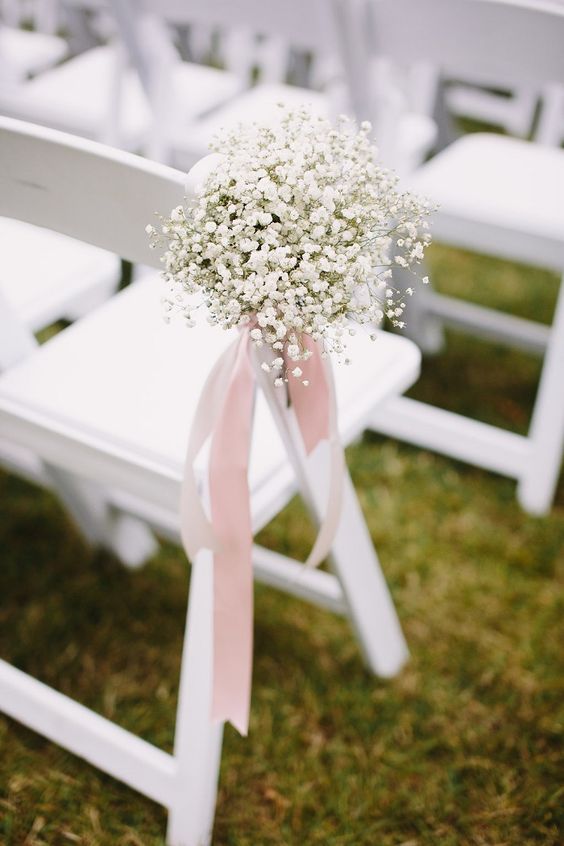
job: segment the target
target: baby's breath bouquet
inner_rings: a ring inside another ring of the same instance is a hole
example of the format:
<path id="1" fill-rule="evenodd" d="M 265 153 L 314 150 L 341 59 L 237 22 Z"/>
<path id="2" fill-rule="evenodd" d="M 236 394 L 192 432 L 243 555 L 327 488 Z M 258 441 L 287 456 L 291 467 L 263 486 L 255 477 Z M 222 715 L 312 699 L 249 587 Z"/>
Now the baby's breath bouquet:
<path id="1" fill-rule="evenodd" d="M 205 304 L 209 323 L 226 328 L 247 326 L 256 346 L 268 345 L 274 353 L 263 367 L 274 370 L 277 384 L 284 384 L 290 371 L 296 377 L 303 375 L 298 363 L 312 355 L 304 342 L 304 334 L 321 343 L 322 354 L 346 355 L 346 338 L 358 324 L 375 326 L 386 316 L 394 326 L 403 327 L 404 295 L 414 293 L 410 287 L 401 295 L 392 285 L 393 266 L 414 272 L 429 241 L 427 218 L 429 203 L 407 192 L 400 192 L 396 175 L 378 163 L 376 147 L 369 140 L 370 124 L 362 123 L 359 129 L 347 118 L 340 118 L 336 127 L 303 109 L 284 113 L 279 125 L 248 125 L 224 133 L 211 148 L 221 155 L 191 204 L 175 208 L 159 229 L 147 227 L 154 244 L 165 241 L 164 277 L 169 286 L 167 309 L 182 313 L 190 325 L 194 325 L 194 309 Z"/>
<path id="2" fill-rule="evenodd" d="M 399 327 L 405 304 L 392 285 L 392 267 L 414 272 L 429 239 L 426 220 L 429 209 L 425 201 L 398 190 L 396 176 L 378 164 L 376 150 L 369 139 L 370 126 L 341 119 L 336 127 L 299 109 L 285 114 L 277 125 L 240 127 L 221 136 L 215 143 L 216 158 L 202 161 L 189 177 L 195 193 L 161 222 L 160 232 L 148 226 L 153 245 L 164 244 L 165 278 L 169 286 L 168 306 L 193 325 L 195 308 L 205 306 L 210 324 L 242 330 L 209 371 L 196 407 L 188 444 L 180 507 L 182 539 L 192 560 L 203 548 L 213 552 L 214 617 L 212 719 L 229 720 L 244 734 L 248 729 L 252 658 L 252 525 L 247 468 L 256 376 L 253 365 L 258 358 L 269 375 L 261 380 L 268 397 L 272 384 L 285 387 L 306 456 L 325 440 L 328 466 L 327 501 L 319 532 L 306 564 L 315 567 L 330 553 L 340 521 L 346 466 L 338 429 L 336 395 L 329 364 L 319 359 L 330 354 L 345 355 L 347 335 L 355 331 L 355 324 L 375 326 L 385 317 Z M 210 440 L 208 484 L 210 512 L 203 505 L 194 463 L 206 440 Z M 270 404 L 276 419 L 287 412 L 277 403 Z M 265 349 L 252 357 L 252 344 Z"/>

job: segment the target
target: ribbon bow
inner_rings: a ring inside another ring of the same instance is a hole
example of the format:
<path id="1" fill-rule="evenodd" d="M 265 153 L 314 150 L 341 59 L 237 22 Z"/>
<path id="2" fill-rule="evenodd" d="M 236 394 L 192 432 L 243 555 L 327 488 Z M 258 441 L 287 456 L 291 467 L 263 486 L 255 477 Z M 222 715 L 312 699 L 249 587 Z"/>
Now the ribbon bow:
<path id="1" fill-rule="evenodd" d="M 256 378 L 251 353 L 250 327 L 246 327 L 232 345 L 225 350 L 209 373 L 198 403 L 189 439 L 181 498 L 181 536 L 186 553 L 193 560 L 201 548 L 211 549 L 214 558 L 213 671 L 212 719 L 231 722 L 243 736 L 248 732 L 252 667 L 253 618 L 252 529 L 248 471 Z M 335 393 L 330 367 L 322 358 L 316 343 L 304 334 L 302 341 L 312 355 L 301 364 L 302 378 L 290 377 L 287 384 L 289 396 L 307 456 L 324 439 L 330 442 L 331 480 L 326 512 L 306 566 L 317 566 L 329 553 L 339 520 L 342 495 L 344 456 L 338 435 Z M 210 436 L 211 444 L 208 469 L 211 521 L 202 503 L 194 470 L 196 457 Z"/>

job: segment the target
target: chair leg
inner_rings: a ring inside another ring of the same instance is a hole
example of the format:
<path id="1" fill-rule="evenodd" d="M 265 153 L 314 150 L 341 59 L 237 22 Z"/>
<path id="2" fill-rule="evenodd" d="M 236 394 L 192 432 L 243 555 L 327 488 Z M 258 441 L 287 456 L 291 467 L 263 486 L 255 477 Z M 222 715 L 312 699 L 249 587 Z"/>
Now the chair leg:
<path id="1" fill-rule="evenodd" d="M 341 518 L 332 549 L 331 561 L 345 598 L 352 627 L 357 635 L 366 663 L 373 672 L 384 677 L 392 676 L 398 672 L 408 657 L 408 651 L 398 618 L 358 501 L 355 490 L 347 470 L 345 475 Z M 314 521 L 318 522 L 325 509 L 328 484 L 327 444 L 318 446 L 310 456 L 306 458 L 295 418 L 285 405 L 283 392 L 277 391 L 261 369 L 257 369 L 257 376 L 273 415 L 295 473 L 300 494 Z"/>
<path id="2" fill-rule="evenodd" d="M 408 649 L 390 593 L 388 588 L 350 476 L 346 470 L 341 518 L 333 546 L 331 557 L 332 568 L 341 584 L 349 612 L 350 621 L 359 641 L 363 655 L 368 667 L 378 676 L 390 677 L 398 673 L 408 658 Z M 307 460 L 309 486 L 318 510 L 323 509 L 327 491 L 326 474 L 326 464 L 319 450 Z"/>
<path id="3" fill-rule="evenodd" d="M 535 403 L 529 435 L 531 450 L 527 467 L 518 484 L 518 499 L 523 508 L 531 514 L 543 515 L 550 509 L 559 475 L 564 445 L 564 284 L 561 284 L 555 313 L 545 355 L 542 373 Z"/>
<path id="4" fill-rule="evenodd" d="M 174 794 L 170 798 L 167 837 L 167 846 L 208 846 L 212 834 L 222 742 L 223 724 L 213 724 L 210 718 L 212 685 L 213 565 L 211 552 L 201 551 L 193 564 L 181 671 L 174 755 L 177 765 Z"/>

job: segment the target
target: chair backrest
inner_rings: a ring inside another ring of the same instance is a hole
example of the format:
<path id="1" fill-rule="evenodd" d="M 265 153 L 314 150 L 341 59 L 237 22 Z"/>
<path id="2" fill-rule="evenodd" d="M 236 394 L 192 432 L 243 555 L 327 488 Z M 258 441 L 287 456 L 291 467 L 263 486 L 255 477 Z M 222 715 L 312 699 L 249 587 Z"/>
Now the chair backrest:
<path id="1" fill-rule="evenodd" d="M 369 21 L 366 30 L 369 34 L 369 51 L 375 56 L 388 58 L 399 65 L 426 63 L 437 66 L 446 77 L 468 79 L 490 85 L 493 79 L 502 87 L 533 86 L 540 89 L 543 84 L 564 82 L 564 4 L 555 0 L 368 0 Z"/>
<path id="2" fill-rule="evenodd" d="M 158 268 L 160 264 L 157 256 L 149 247 L 144 227 L 154 221 L 155 213 L 168 213 L 174 205 L 181 203 L 185 193 L 186 175 L 179 171 L 128 153 L 64 133 L 0 116 L 0 216 L 9 217 L 39 225 L 113 252 L 125 259 Z"/>
<path id="3" fill-rule="evenodd" d="M 281 37 L 296 48 L 313 51 L 338 49 L 338 38 L 334 16 L 339 0 L 253 0 L 169 0 L 129 0 L 130 9 L 135 6 L 157 13 L 173 24 L 187 25 L 197 24 L 226 29 L 248 28 L 263 36 Z"/>
<path id="4" fill-rule="evenodd" d="M 112 252 L 127 260 L 161 269 L 162 265 L 156 252 L 150 249 L 145 227 L 155 221 L 155 213 L 167 215 L 173 207 L 181 203 L 185 195 L 186 176 L 179 171 L 119 150 L 53 130 L 0 116 L 0 216 L 17 219 L 50 229 Z M 33 337 L 29 331 L 15 325 L 17 316 L 0 307 L 0 361 L 14 360 L 19 355 L 6 347 L 17 342 L 24 356 L 30 351 L 24 339 Z"/>
<path id="5" fill-rule="evenodd" d="M 348 56 L 343 49 L 342 22 L 347 13 L 348 0 L 236 0 L 205 0 L 110 0 L 123 38 L 146 91 L 149 95 L 153 72 L 149 44 L 138 26 L 143 15 L 157 16 L 176 26 L 220 32 L 223 47 L 222 56 L 228 69 L 237 71 L 249 82 L 252 71 L 257 68 L 265 81 L 283 81 L 285 63 L 290 48 L 306 53 L 316 62 L 326 63 L 327 57 L 331 57 L 350 76 Z"/>

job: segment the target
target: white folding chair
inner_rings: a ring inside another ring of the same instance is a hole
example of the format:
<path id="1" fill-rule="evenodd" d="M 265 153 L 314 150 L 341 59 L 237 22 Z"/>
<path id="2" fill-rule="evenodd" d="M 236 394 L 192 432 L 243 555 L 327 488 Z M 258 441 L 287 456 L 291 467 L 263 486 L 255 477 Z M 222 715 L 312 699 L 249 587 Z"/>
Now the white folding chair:
<path id="1" fill-rule="evenodd" d="M 217 0 L 200 3 L 194 0 L 111 0 L 123 39 L 153 107 L 156 137 L 149 155 L 187 168 L 208 151 L 210 141 L 222 129 L 257 120 L 277 119 L 279 103 L 295 108 L 306 103 L 315 113 L 331 118 L 342 112 L 354 114 L 360 119 L 370 118 L 372 110 L 367 98 L 363 67 L 357 61 L 351 17 L 354 13 L 353 4 L 339 0 L 289 0 L 282 4 L 268 0 L 245 0 L 235 3 Z M 144 10 L 157 13 L 170 23 L 179 26 L 203 27 L 221 32 L 224 59 L 246 82 L 248 90 L 190 124 L 179 119 L 174 97 L 152 97 L 151 92 L 171 89 L 150 55 L 145 32 L 139 26 Z M 420 161 L 432 145 L 435 135 L 434 122 L 425 116 L 411 115 L 400 123 L 396 141 L 398 166 L 407 161 Z M 312 65 L 309 76 L 319 86 L 315 89 L 288 84 L 287 78 L 291 48 L 307 55 Z M 159 86 L 153 82 L 155 74 L 163 81 Z M 251 84 L 256 74 L 257 84 Z"/>
<path id="2" fill-rule="evenodd" d="M 204 324 L 189 331 L 182 325 L 167 325 L 161 317 L 159 281 L 148 277 L 124 290 L 90 315 L 71 326 L 0 376 L 0 434 L 41 456 L 49 466 L 121 492 L 123 504 L 169 538 L 179 541 L 177 509 L 188 432 L 198 393 L 215 358 L 229 341 L 228 335 Z M 210 841 L 223 727 L 210 723 L 211 609 L 211 556 L 204 550 L 193 563 L 189 605 L 181 674 L 174 755 L 165 753 L 10 666 L 0 661 L 0 709 L 165 806 L 169 811 L 168 846 L 200 846 Z M 183 173 L 120 151 L 0 117 L 0 213 L 45 226 L 155 268 L 159 266 L 158 256 L 149 249 L 144 229 L 156 210 L 164 214 L 181 201 L 186 187 Z M 334 574 L 301 568 L 298 563 L 271 550 L 254 547 L 255 578 L 349 617 L 369 668 L 384 676 L 395 675 L 407 657 L 406 646 L 353 487 L 347 475 L 342 515 L 331 557 Z M 282 394 L 257 368 L 264 389 L 257 395 L 250 476 L 253 524 L 257 531 L 279 511 L 298 487 L 315 516 L 320 514 L 326 491 L 322 452 L 305 461 Z M 406 388 L 417 378 L 420 354 L 413 342 L 382 333 L 374 345 L 360 331 L 352 341 L 353 367 L 336 369 L 340 430 L 345 443 L 359 435 L 379 402 Z"/>
<path id="3" fill-rule="evenodd" d="M 241 122 L 264 121 L 277 114 L 277 103 L 295 107 L 307 102 L 316 112 L 326 116 L 351 109 L 342 100 L 343 88 L 333 89 L 336 99 L 321 92 L 285 84 L 290 46 L 310 53 L 316 62 L 331 55 L 338 63 L 341 56 L 341 45 L 336 28 L 335 3 L 323 0 L 290 1 L 282 5 L 266 0 L 246 0 L 236 3 L 215 0 L 202 4 L 194 0 L 155 2 L 140 0 L 111 0 L 121 35 L 153 108 L 156 141 L 149 152 L 152 157 L 188 167 L 208 152 L 211 139 L 219 130 Z M 177 112 L 176 99 L 151 50 L 150 33 L 143 24 L 146 14 L 158 15 L 170 25 L 187 26 L 221 34 L 223 60 L 245 81 L 245 91 L 224 105 L 191 122 Z M 164 88 L 170 92 L 166 100 L 160 94 Z M 258 75 L 258 85 L 251 85 L 254 75 Z"/>
<path id="4" fill-rule="evenodd" d="M 404 398 L 394 400 L 373 415 L 373 428 L 517 479 L 519 503 L 530 513 L 544 514 L 550 507 L 559 473 L 564 435 L 564 392 L 561 385 L 564 366 L 564 296 L 562 288 L 551 328 L 429 291 L 427 296 L 417 298 L 409 320 L 413 335 L 423 346 L 436 344 L 442 323 L 545 356 L 528 436 L 523 436 Z M 513 138 L 479 132 L 455 141 L 410 177 L 410 187 L 440 203 L 432 225 L 435 241 L 562 272 L 564 265 L 564 152 Z M 564 5 L 526 0 L 370 0 L 370 49 L 400 64 L 407 62 L 433 64 L 447 77 L 482 74 L 485 81 L 497 78 L 500 85 L 541 87 L 564 80 Z"/>
<path id="5" fill-rule="evenodd" d="M 3 114 L 41 124 L 129 149 L 139 150 L 148 143 L 147 136 L 152 127 L 150 110 L 136 74 L 129 69 L 119 42 L 114 38 L 108 43 L 87 49 L 58 66 L 12 89 L 0 92 L 0 110 Z M 150 34 L 150 47 L 155 64 L 161 69 L 166 67 L 176 106 L 186 121 L 192 120 L 202 113 L 229 99 L 242 89 L 243 83 L 237 75 L 195 63 L 181 62 L 165 29 L 157 18 L 144 23 Z M 109 8 L 106 0 L 65 0 L 71 10 L 82 9 L 103 13 Z M 161 88 L 151 93 L 158 99 L 163 93 Z"/>

